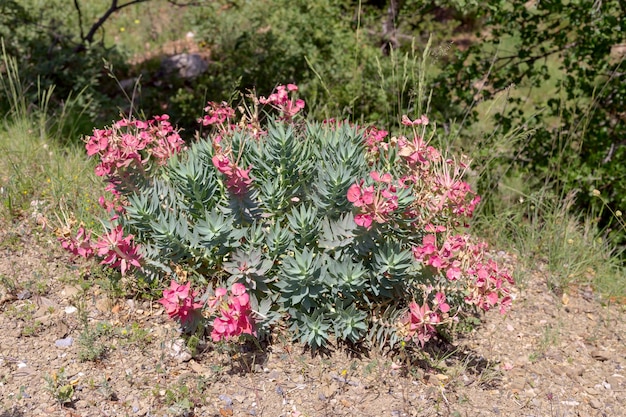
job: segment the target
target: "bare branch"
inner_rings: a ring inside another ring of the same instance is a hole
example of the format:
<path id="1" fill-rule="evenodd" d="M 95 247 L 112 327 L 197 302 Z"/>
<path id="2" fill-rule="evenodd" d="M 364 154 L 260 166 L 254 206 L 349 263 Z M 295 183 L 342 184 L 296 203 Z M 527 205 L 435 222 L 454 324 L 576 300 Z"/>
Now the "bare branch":
<path id="1" fill-rule="evenodd" d="M 81 40 L 85 39 L 84 34 L 82 19 L 82 14 L 78 0 L 74 0 L 74 5 L 78 15 L 78 21 L 80 34 Z"/>
<path id="2" fill-rule="evenodd" d="M 142 3 L 151 0 L 131 0 L 126 3 L 118 5 L 118 0 L 111 0 L 111 4 L 108 10 L 99 18 L 97 22 L 93 24 L 86 36 L 82 38 L 83 43 L 76 48 L 76 52 L 80 52 L 85 50 L 87 44 L 91 44 L 97 31 L 101 28 L 106 21 L 111 15 L 120 10 L 131 5 Z"/>
<path id="3" fill-rule="evenodd" d="M 199 6 L 203 5 L 207 2 L 203 0 L 197 1 L 190 1 L 180 2 L 176 0 L 167 0 L 168 2 L 169 3 L 175 6 L 180 7 L 195 6 Z"/>

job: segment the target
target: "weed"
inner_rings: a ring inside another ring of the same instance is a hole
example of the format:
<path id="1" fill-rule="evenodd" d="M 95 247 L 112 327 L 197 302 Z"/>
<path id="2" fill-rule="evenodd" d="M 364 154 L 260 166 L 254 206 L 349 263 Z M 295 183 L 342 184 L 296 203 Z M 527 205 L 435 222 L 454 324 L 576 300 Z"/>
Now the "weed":
<path id="1" fill-rule="evenodd" d="M 17 294 L 18 288 L 17 282 L 12 278 L 6 275 L 2 274 L 0 274 L 0 285 L 4 287 L 5 289 L 7 294 L 9 294 L 13 295 Z"/>
<path id="2" fill-rule="evenodd" d="M 86 324 L 78 339 L 79 350 L 78 353 L 78 357 L 80 361 L 96 361 L 101 359 L 106 353 L 108 347 L 101 339 L 102 336 L 110 336 L 113 332 L 113 328 L 111 324 L 106 322 L 100 322 L 94 327 L 89 324 Z"/>
<path id="3" fill-rule="evenodd" d="M 21 304 L 12 304 L 7 310 L 8 315 L 13 318 L 17 320 L 21 320 L 25 322 L 32 321 L 34 312 L 37 310 L 37 306 L 29 301 Z"/>
<path id="4" fill-rule="evenodd" d="M 33 336 L 40 332 L 44 327 L 42 323 L 38 321 L 35 321 L 31 324 L 26 325 L 22 328 L 21 333 L 21 335 L 26 337 L 31 336 Z"/>
<path id="5" fill-rule="evenodd" d="M 165 394 L 163 400 L 165 404 L 169 406 L 168 411 L 174 415 L 187 415 L 194 409 L 194 405 L 190 397 L 190 393 L 189 388 L 185 385 L 181 384 L 173 388 L 165 390 Z"/>
<path id="6" fill-rule="evenodd" d="M 74 394 L 74 387 L 67 378 L 65 374 L 65 370 L 62 366 L 57 373 L 56 371 L 51 375 L 45 375 L 44 378 L 46 382 L 46 389 L 59 404 L 64 405 L 72 402 Z"/>
<path id="7" fill-rule="evenodd" d="M 102 381 L 99 385 L 98 388 L 98 392 L 107 400 L 111 401 L 115 401 L 117 397 L 117 396 L 112 387 L 107 377 L 103 377 Z"/>
<path id="8" fill-rule="evenodd" d="M 19 234 L 14 232 L 8 232 L 0 241 L 0 249 L 13 251 L 18 250 L 22 246 L 22 242 L 21 238 Z"/>

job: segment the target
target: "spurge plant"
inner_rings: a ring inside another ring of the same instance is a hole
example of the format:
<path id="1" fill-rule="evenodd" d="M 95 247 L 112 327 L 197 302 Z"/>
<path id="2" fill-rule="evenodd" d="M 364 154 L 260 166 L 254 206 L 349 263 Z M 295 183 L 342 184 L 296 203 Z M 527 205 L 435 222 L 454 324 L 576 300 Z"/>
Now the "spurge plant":
<path id="1" fill-rule="evenodd" d="M 486 244 L 468 234 L 467 224 L 480 200 L 462 178 L 469 161 L 453 159 L 430 145 L 431 125 L 425 115 L 413 120 L 401 117 L 408 134 L 391 137 L 386 131 L 329 120 L 323 123 L 305 122 L 299 117 L 306 103 L 296 97 L 296 85 L 280 86 L 268 98 L 251 96 L 243 114 L 224 103 L 208 103 L 205 116 L 199 120 L 206 133 L 187 148 L 164 115 L 147 121 L 123 120 L 87 139 L 88 154 L 100 158 L 96 170 L 108 183 L 101 203 L 108 211 L 107 232 L 93 244 L 89 233 L 81 228 L 75 238 L 64 236 L 62 244 L 76 256 L 99 256 L 104 264 L 143 279 L 172 282 L 160 301 L 169 315 L 190 330 L 200 324 L 208 327 L 213 340 L 231 340 L 242 335 L 265 337 L 279 321 L 288 323 L 293 337 L 315 348 L 326 346 L 332 333 L 337 340 L 355 343 L 364 341 L 377 346 L 393 346 L 399 341 L 412 341 L 422 346 L 443 326 L 447 326 L 472 309 L 506 311 L 511 301 L 508 288 L 513 282 L 508 272 L 489 259 Z"/>

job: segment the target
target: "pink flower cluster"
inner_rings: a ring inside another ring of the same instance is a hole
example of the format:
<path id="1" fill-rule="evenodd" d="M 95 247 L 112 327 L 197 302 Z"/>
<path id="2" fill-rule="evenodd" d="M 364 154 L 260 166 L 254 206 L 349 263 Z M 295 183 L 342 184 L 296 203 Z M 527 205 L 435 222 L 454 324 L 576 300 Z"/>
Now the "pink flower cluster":
<path id="1" fill-rule="evenodd" d="M 165 289 L 163 292 L 163 297 L 157 301 L 163 305 L 169 317 L 173 319 L 178 318 L 183 325 L 192 320 L 195 314 L 195 312 L 201 308 L 203 304 L 195 302 L 195 298 L 197 297 L 197 291 L 192 291 L 190 287 L 190 282 L 184 285 L 178 284 L 176 281 L 172 280 L 169 289 Z"/>
<path id="2" fill-rule="evenodd" d="M 94 252 L 91 241 L 91 232 L 85 230 L 84 227 L 79 227 L 77 233 L 76 237 L 68 236 L 61 236 L 58 238 L 63 248 L 71 253 L 73 257 L 80 257 L 89 258 L 93 256 Z"/>
<path id="3" fill-rule="evenodd" d="M 89 156 L 99 155 L 101 161 L 96 168 L 96 175 L 112 177 L 116 175 L 118 170 L 128 168 L 132 163 L 140 167 L 152 157 L 162 166 L 172 154 L 179 152 L 185 148 L 184 143 L 177 131 L 169 124 L 169 115 L 161 115 L 147 121 L 124 119 L 117 122 L 109 129 L 95 129 L 93 135 L 86 140 L 86 148 Z"/>
<path id="4" fill-rule="evenodd" d="M 281 115 L 281 119 L 286 120 L 290 120 L 305 107 L 305 102 L 300 99 L 295 99 L 289 98 L 289 93 L 298 91 L 298 87 L 293 84 L 288 84 L 287 86 L 281 85 L 277 85 L 275 92 L 268 97 L 259 97 L 259 103 L 264 104 L 269 104 L 277 110 L 278 110 Z"/>
<path id="5" fill-rule="evenodd" d="M 198 122 L 205 126 L 214 125 L 223 125 L 228 122 L 235 117 L 235 110 L 228 105 L 225 101 L 219 104 L 214 102 L 208 102 L 206 107 L 204 109 L 207 114 L 203 118 L 199 119 L 198 118 Z"/>
<path id="6" fill-rule="evenodd" d="M 511 304 L 511 298 L 506 284 L 514 285 L 513 280 L 508 271 L 499 269 L 495 261 L 486 259 L 487 244 L 483 242 L 475 243 L 469 235 L 453 235 L 446 237 L 440 247 L 437 242 L 437 235 L 433 233 L 423 237 L 422 244 L 413 248 L 413 253 L 415 257 L 426 265 L 444 273 L 448 280 L 453 281 L 464 279 L 470 289 L 465 301 L 469 304 L 475 305 L 486 311 L 499 304 L 501 313 L 505 313 Z M 442 232 L 442 228 L 430 225 L 429 231 Z"/>
<path id="7" fill-rule="evenodd" d="M 119 268 L 123 276 L 131 267 L 141 268 L 141 256 L 138 252 L 138 248 L 133 241 L 133 235 L 124 235 L 122 228 L 118 225 L 117 227 L 100 237 L 96 242 L 92 242 L 91 237 L 91 232 L 86 232 L 83 227 L 79 227 L 76 237 L 68 236 L 61 236 L 58 238 L 63 248 L 67 250 L 75 256 L 80 256 L 88 259 L 95 255 L 103 258 L 100 264 L 107 265 L 113 268 Z"/>
<path id="8" fill-rule="evenodd" d="M 401 123 L 406 126 L 410 126 L 413 127 L 421 125 L 425 126 L 429 124 L 429 120 L 427 116 L 423 115 L 421 117 L 411 121 L 407 115 L 403 115 L 401 119 Z"/>
<path id="9" fill-rule="evenodd" d="M 400 334 L 405 335 L 405 341 L 416 340 L 423 346 L 435 334 L 436 330 L 435 326 L 442 323 L 442 313 L 445 314 L 450 311 L 450 307 L 446 302 L 446 297 L 442 292 L 437 292 L 433 303 L 434 307 L 431 309 L 426 301 L 421 307 L 414 301 L 409 304 L 409 310 L 400 320 Z"/>
<path id="10" fill-rule="evenodd" d="M 379 153 L 379 147 L 387 151 L 389 144 L 383 141 L 388 135 L 388 131 L 378 129 L 372 126 L 365 130 L 364 135 L 365 145 L 368 153 L 375 155 Z"/>
<path id="11" fill-rule="evenodd" d="M 417 229 L 433 222 L 438 222 L 444 219 L 450 222 L 450 226 L 458 226 L 465 225 L 464 219 L 471 218 L 480 199 L 463 179 L 468 163 L 451 159 L 445 159 L 437 149 L 429 145 L 416 133 L 412 138 L 400 137 L 391 143 L 397 147 L 399 155 L 407 166 L 407 175 L 402 179 L 404 183 L 412 184 L 415 199 L 412 207 L 406 214 L 411 218 L 415 219 Z"/>
<path id="12" fill-rule="evenodd" d="M 226 288 L 217 288 L 214 296 L 209 302 L 209 309 L 219 311 L 219 316 L 214 319 L 211 336 L 214 341 L 228 340 L 234 337 L 244 334 L 248 334 L 256 336 L 250 303 L 250 299 L 245 286 L 239 283 L 233 284 L 229 296 Z"/>
<path id="13" fill-rule="evenodd" d="M 370 229 L 374 221 L 380 224 L 384 223 L 389 219 L 389 214 L 395 211 L 398 207 L 398 197 L 396 193 L 397 189 L 392 183 L 392 178 L 390 174 L 386 173 L 381 176 L 377 171 L 371 171 L 370 176 L 377 184 L 387 184 L 386 188 L 379 186 L 377 191 L 373 185 L 365 186 L 363 180 L 350 186 L 347 192 L 347 199 L 362 211 L 355 216 L 355 223 L 360 226 Z"/>
<path id="14" fill-rule="evenodd" d="M 141 265 L 139 261 L 141 257 L 137 250 L 137 248 L 132 241 L 134 237 L 133 235 L 124 235 L 123 228 L 119 225 L 107 233 L 98 240 L 94 246 L 94 248 L 99 256 L 103 258 L 100 264 L 108 265 L 113 268 L 119 268 L 123 276 L 131 265 L 141 269 Z"/>
<path id="15" fill-rule="evenodd" d="M 252 182 L 252 180 L 249 175 L 251 168 L 245 169 L 240 167 L 227 156 L 222 153 L 219 153 L 213 156 L 212 161 L 215 167 L 223 174 L 227 177 L 226 186 L 234 195 L 242 195 L 246 194 Z"/>

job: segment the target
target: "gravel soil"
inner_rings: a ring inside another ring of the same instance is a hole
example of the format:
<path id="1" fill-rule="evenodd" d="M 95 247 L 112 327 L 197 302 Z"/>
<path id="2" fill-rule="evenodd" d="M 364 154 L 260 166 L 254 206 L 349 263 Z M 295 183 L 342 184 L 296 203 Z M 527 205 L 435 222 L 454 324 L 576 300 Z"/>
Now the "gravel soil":
<path id="1" fill-rule="evenodd" d="M 452 343 L 432 342 L 425 353 L 391 357 L 374 352 L 355 352 L 342 347 L 314 357 L 283 333 L 275 336 L 271 345 L 261 350 L 237 347 L 226 353 L 212 344 L 199 343 L 192 353 L 158 303 L 114 296 L 95 283 L 89 265 L 75 265 L 61 249 L 51 233 L 42 232 L 25 220 L 22 224 L 2 226 L 0 235 L 0 417 L 45 416 L 379 416 L 626 416 L 626 357 L 624 304 L 610 304 L 589 288 L 572 288 L 558 296 L 548 290 L 541 270 L 528 275 L 523 288 L 516 288 L 513 308 L 505 317 L 491 312 L 481 318 L 481 323 L 463 332 Z"/>

